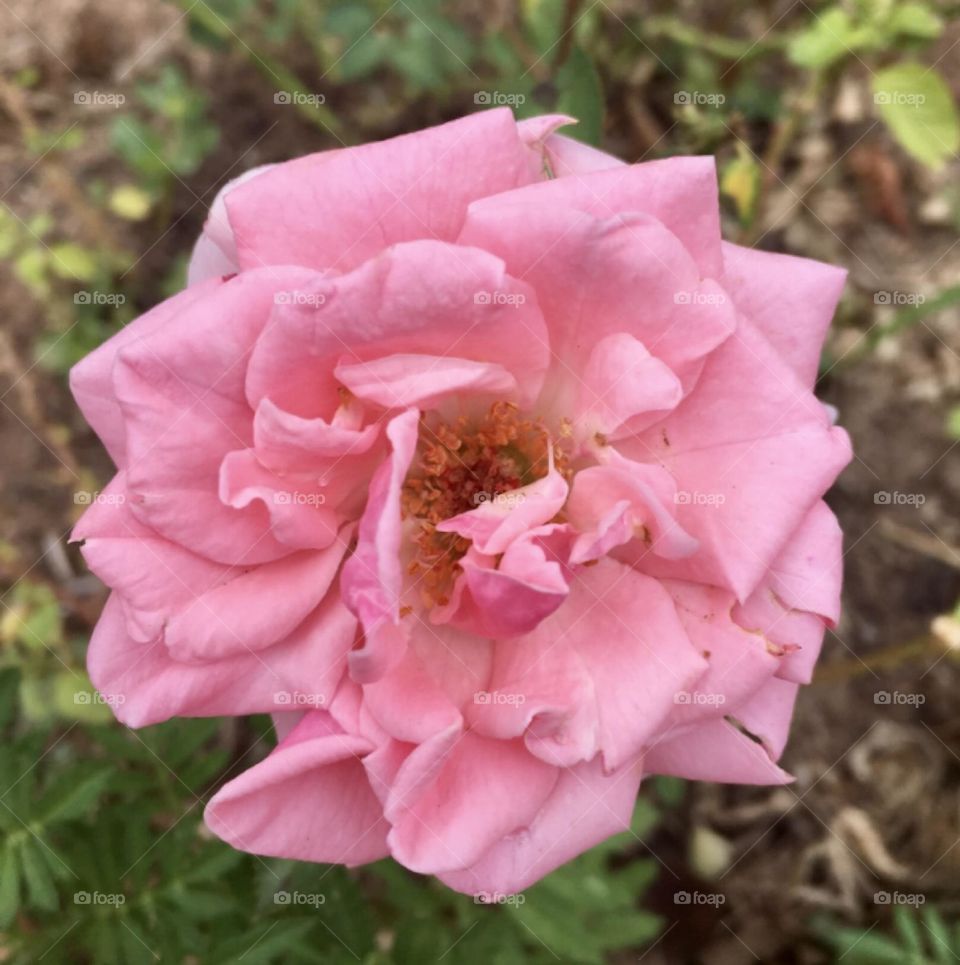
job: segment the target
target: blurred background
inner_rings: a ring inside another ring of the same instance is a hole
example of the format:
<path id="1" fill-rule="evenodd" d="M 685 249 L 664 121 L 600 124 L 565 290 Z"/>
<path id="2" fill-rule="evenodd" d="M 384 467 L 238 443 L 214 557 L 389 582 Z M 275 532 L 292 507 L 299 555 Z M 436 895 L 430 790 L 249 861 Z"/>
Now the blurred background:
<path id="1" fill-rule="evenodd" d="M 670 963 L 950 963 L 960 960 L 960 332 L 960 4 L 928 0 L 633 2 L 626 0 L 272 0 L 0 0 L 0 729 L 0 962 L 219 963 L 625 962 Z M 846 531 L 845 615 L 826 644 L 816 683 L 803 690 L 784 763 L 797 783 L 777 789 L 712 786 L 662 779 L 644 784 L 632 831 L 577 860 L 509 903 L 486 907 L 386 862 L 356 872 L 252 858 L 210 839 L 200 823 L 203 803 L 222 781 L 265 754 L 273 742 L 268 719 L 183 721 L 132 732 L 116 724 L 84 674 L 84 649 L 105 594 L 66 539 L 72 523 L 110 476 L 109 461 L 73 406 L 65 383 L 69 366 L 131 319 L 183 285 L 186 258 L 217 188 L 253 165 L 410 131 L 500 103 L 525 116 L 553 109 L 581 117 L 576 135 L 633 162 L 687 152 L 717 155 L 728 239 L 843 264 L 851 274 L 823 359 L 818 392 L 853 435 L 857 456 L 829 497 Z"/>

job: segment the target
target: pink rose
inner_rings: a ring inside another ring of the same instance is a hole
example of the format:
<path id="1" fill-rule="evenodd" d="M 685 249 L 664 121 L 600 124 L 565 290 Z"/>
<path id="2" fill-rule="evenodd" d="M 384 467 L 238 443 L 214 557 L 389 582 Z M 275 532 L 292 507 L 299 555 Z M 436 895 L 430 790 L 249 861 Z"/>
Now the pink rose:
<path id="1" fill-rule="evenodd" d="M 179 716 L 274 713 L 281 741 L 267 758 L 221 788 L 206 809 L 209 827 L 236 847 L 262 854 L 353 865 L 389 855 L 464 892 L 515 892 L 627 824 L 643 774 L 765 784 L 789 780 L 777 766 L 799 684 L 808 682 L 826 626 L 838 619 L 841 535 L 821 497 L 850 458 L 849 442 L 812 393 L 820 346 L 844 280 L 839 268 L 722 243 L 713 159 L 676 158 L 629 166 L 552 132 L 569 119 L 548 116 L 516 124 L 508 110 L 494 110 L 383 143 L 313 155 L 254 172 L 221 191 L 193 256 L 190 287 L 144 315 L 78 365 L 71 374 L 75 398 L 119 466 L 107 499 L 92 505 L 74 532 L 91 567 L 113 590 L 89 647 L 91 679 L 131 727 Z"/>

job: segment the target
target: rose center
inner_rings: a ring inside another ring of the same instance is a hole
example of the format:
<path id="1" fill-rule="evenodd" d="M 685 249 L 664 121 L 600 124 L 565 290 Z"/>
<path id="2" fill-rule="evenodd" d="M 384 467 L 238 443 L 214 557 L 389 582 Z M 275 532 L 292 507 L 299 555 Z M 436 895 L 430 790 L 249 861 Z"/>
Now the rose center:
<path id="1" fill-rule="evenodd" d="M 552 441 L 542 419 L 530 419 L 521 414 L 515 404 L 498 400 L 479 421 L 462 416 L 454 422 L 422 420 L 416 460 L 404 483 L 401 500 L 402 515 L 415 520 L 414 551 L 407 573 L 417 577 L 425 606 L 445 605 L 460 569 L 459 560 L 467 551 L 471 541 L 454 533 L 437 532 L 437 524 L 542 478 L 549 470 L 551 445 L 556 468 L 566 472 L 566 457 Z"/>

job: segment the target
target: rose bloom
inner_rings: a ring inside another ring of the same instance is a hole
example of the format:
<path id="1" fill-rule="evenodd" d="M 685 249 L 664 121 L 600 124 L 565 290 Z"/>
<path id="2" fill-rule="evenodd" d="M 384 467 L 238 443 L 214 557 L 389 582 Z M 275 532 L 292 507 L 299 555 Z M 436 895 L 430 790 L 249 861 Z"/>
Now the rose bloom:
<path id="1" fill-rule="evenodd" d="M 641 778 L 656 773 L 710 781 L 775 784 L 791 779 L 778 765 L 799 685 L 809 681 L 826 626 L 838 619 L 842 534 L 821 497 L 851 456 L 848 440 L 812 392 L 821 344 L 845 278 L 841 269 L 721 242 L 715 165 L 711 158 L 681 157 L 629 165 L 555 133 L 569 118 L 543 117 L 519 123 L 503 108 L 381 143 L 317 154 L 252 172 L 227 186 L 215 200 L 191 261 L 189 287 L 142 316 L 80 363 L 70 377 L 76 400 L 119 467 L 106 495 L 89 508 L 74 531 L 91 569 L 113 590 L 89 646 L 89 674 L 124 723 L 138 727 L 178 716 L 274 714 L 280 743 L 264 760 L 225 784 L 207 805 L 208 827 L 235 847 L 264 855 L 356 865 L 388 855 L 465 893 L 514 893 L 629 823 Z"/>

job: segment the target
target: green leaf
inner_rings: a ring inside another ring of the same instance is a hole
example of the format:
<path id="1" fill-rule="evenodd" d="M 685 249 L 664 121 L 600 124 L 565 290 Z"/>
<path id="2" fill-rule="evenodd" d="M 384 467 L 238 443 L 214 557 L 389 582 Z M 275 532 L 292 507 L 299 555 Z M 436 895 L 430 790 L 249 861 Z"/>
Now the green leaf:
<path id="1" fill-rule="evenodd" d="M 41 845 L 33 837 L 25 837 L 19 850 L 30 903 L 37 908 L 48 911 L 55 911 L 59 905 L 57 893 L 46 855 Z"/>
<path id="2" fill-rule="evenodd" d="M 55 794 L 48 795 L 41 813 L 35 820 L 44 824 L 60 822 L 81 817 L 92 805 L 106 786 L 113 772 L 112 765 L 101 765 L 81 776 L 72 775 L 69 781 L 64 780 Z"/>
<path id="3" fill-rule="evenodd" d="M 63 278 L 81 281 L 92 281 L 97 277 L 99 268 L 97 259 L 91 251 L 77 244 L 70 242 L 56 244 L 51 246 L 50 250 L 52 257 L 51 266 L 56 274 Z"/>
<path id="4" fill-rule="evenodd" d="M 149 193 L 134 185 L 127 184 L 116 187 L 111 193 L 108 204 L 112 212 L 125 220 L 136 221 L 143 220 L 149 213 L 152 203 Z"/>
<path id="5" fill-rule="evenodd" d="M 548 52 L 559 42 L 563 28 L 566 0 L 523 0 L 522 7 L 523 18 L 539 51 Z"/>
<path id="6" fill-rule="evenodd" d="M 724 166 L 720 180 L 720 188 L 722 193 L 733 201 L 740 223 L 748 228 L 755 216 L 761 181 L 760 168 L 753 156 L 742 144 L 738 144 L 738 155 Z"/>
<path id="7" fill-rule="evenodd" d="M 848 14 L 840 8 L 832 8 L 820 16 L 816 15 L 813 24 L 793 37 L 787 48 L 789 58 L 795 65 L 814 70 L 822 70 L 836 62 L 849 53 L 856 42 L 856 37 L 854 25 Z"/>
<path id="8" fill-rule="evenodd" d="M 878 72 L 873 79 L 874 100 L 880 113 L 896 139 L 907 152 L 926 165 L 937 168 L 960 149 L 960 119 L 955 101 L 947 84 L 937 72 L 918 63 L 905 62 Z"/>
<path id="9" fill-rule="evenodd" d="M 577 118 L 579 123 L 563 132 L 592 145 L 599 145 L 602 136 L 604 113 L 604 100 L 601 80 L 593 61 L 579 46 L 575 46 L 557 75 L 556 82 L 558 90 L 557 111 Z"/>
<path id="10" fill-rule="evenodd" d="M 944 27 L 943 20 L 927 6 L 922 3 L 907 2 L 897 5 L 892 14 L 887 27 L 891 34 L 930 40 L 940 36 Z"/>
<path id="11" fill-rule="evenodd" d="M 955 406 L 949 412 L 947 418 L 946 431 L 949 436 L 956 439 L 960 439 L 960 406 Z"/>
<path id="12" fill-rule="evenodd" d="M 20 886 L 17 857 L 14 849 L 8 842 L 0 853 L 0 928 L 6 928 L 11 924 L 19 908 L 20 902 Z"/>

